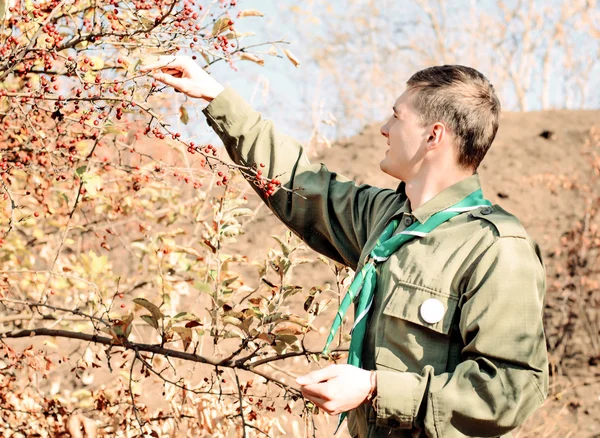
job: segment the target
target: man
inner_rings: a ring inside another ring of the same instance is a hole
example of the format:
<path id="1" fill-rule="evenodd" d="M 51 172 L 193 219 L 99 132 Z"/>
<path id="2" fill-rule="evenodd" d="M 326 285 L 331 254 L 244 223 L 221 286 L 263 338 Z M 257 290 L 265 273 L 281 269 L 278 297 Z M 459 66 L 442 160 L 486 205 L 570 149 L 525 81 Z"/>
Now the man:
<path id="1" fill-rule="evenodd" d="M 525 232 L 516 218 L 497 206 L 475 201 L 465 208 L 463 203 L 481 192 L 476 171 L 495 137 L 501 107 L 492 86 L 482 74 L 465 66 L 444 66 L 425 69 L 412 76 L 404 93 L 395 101 L 390 118 L 380 130 L 390 148 L 379 166 L 386 173 L 402 181 L 396 191 L 355 184 L 317 164 L 310 164 L 300 144 L 279 132 L 231 89 L 225 89 L 187 57 L 170 57 L 146 68 L 155 78 L 192 97 L 201 98 L 211 102 L 203 112 L 236 164 L 265 163 L 264 176 L 285 175 L 279 178 L 288 189 L 299 189 L 303 198 L 282 189 L 269 198 L 256 189 L 275 214 L 313 249 L 362 273 L 371 270 L 374 285 L 356 287 L 361 299 L 369 292 L 373 299 L 364 308 L 364 335 L 352 334 L 359 344 L 357 365 L 332 365 L 297 379 L 304 396 L 332 415 L 349 411 L 349 434 L 360 437 L 506 437 L 545 401 L 548 383 L 547 357 L 542 320 L 545 274 L 538 247 Z M 395 236 L 408 235 L 411 239 L 392 249 L 384 258 L 376 256 Z M 431 230 L 421 231 L 441 217 L 446 217 Z"/>

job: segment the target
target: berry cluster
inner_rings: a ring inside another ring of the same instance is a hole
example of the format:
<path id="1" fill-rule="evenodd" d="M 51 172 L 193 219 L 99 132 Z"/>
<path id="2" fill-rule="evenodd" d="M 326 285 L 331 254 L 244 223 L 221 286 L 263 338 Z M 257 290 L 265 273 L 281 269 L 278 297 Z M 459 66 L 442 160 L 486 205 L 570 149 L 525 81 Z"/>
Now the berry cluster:
<path id="1" fill-rule="evenodd" d="M 270 179 L 263 177 L 263 173 L 261 169 L 257 169 L 254 173 L 254 177 L 253 180 L 254 184 L 261 188 L 266 198 L 273 195 L 277 189 L 277 187 L 281 187 L 281 182 L 276 178 Z M 259 163 L 259 167 L 263 168 L 265 167 L 264 163 Z"/>

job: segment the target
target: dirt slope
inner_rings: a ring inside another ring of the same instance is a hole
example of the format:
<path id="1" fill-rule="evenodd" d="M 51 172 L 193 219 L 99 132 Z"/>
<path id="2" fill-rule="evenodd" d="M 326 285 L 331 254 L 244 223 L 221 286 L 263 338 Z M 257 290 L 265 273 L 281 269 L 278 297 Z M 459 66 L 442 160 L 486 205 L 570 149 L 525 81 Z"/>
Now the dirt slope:
<path id="1" fill-rule="evenodd" d="M 594 124 L 600 129 L 600 111 L 549 111 L 526 113 L 507 113 L 502 116 L 497 138 L 479 170 L 485 196 L 517 216 L 534 239 L 540 244 L 544 257 L 547 261 L 549 282 L 561 276 L 557 273 L 555 251 L 564 233 L 584 218 L 586 201 L 585 186 L 591 177 L 590 154 L 584 145 Z M 574 330 L 570 342 L 580 345 L 573 361 L 565 361 L 566 366 L 553 381 L 556 385 L 548 402 L 517 436 L 551 437 L 555 436 L 600 437 L 600 371 L 589 347 L 589 333 Z M 339 141 L 331 148 L 312 158 L 312 162 L 322 162 L 330 169 L 356 181 L 382 187 L 396 188 L 397 182 L 380 171 L 379 164 L 387 147 L 377 125 L 367 126 L 358 136 Z M 264 206 L 235 246 L 243 253 L 259 257 L 276 242 L 269 235 L 283 233 L 285 228 Z M 547 334 L 552 344 L 557 334 L 554 326 L 566 309 L 560 300 L 562 292 L 558 289 L 548 294 L 546 316 Z M 321 263 L 300 266 L 295 281 L 299 284 L 308 286 L 332 280 L 332 274 Z M 594 310 L 599 322 L 600 308 Z"/>

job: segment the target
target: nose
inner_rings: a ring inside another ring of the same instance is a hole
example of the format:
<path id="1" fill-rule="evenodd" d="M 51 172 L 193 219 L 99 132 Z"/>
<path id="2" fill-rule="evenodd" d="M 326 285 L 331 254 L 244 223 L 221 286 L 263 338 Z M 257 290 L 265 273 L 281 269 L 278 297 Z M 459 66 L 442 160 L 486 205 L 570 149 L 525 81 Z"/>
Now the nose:
<path id="1" fill-rule="evenodd" d="M 389 136 L 389 132 L 388 123 L 390 122 L 386 122 L 380 129 L 380 133 L 385 137 L 387 138 Z"/>

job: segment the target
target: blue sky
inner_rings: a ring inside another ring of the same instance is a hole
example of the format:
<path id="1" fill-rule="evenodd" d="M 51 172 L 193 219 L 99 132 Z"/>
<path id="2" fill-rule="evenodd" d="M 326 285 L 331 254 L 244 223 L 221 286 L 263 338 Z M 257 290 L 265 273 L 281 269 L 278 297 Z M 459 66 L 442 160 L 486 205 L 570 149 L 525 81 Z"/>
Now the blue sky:
<path id="1" fill-rule="evenodd" d="M 321 126 L 330 138 L 355 134 L 367 123 L 382 121 L 386 116 L 388 108 L 401 91 L 408 74 L 426 66 L 425 61 L 410 54 L 393 53 L 398 56 L 382 67 L 394 72 L 392 91 L 375 83 L 366 82 L 360 86 L 364 102 L 361 119 L 344 119 L 339 96 L 345 92 L 344 87 L 316 63 L 312 56 L 320 49 L 319 38 L 330 38 L 337 32 L 343 32 L 352 18 L 360 14 L 373 25 L 382 48 L 390 50 L 414 39 L 426 49 L 434 37 L 430 29 L 417 31 L 428 19 L 414 1 L 378 0 L 376 8 L 364 6 L 369 0 L 341 1 L 331 0 L 325 10 L 324 1 L 308 0 L 300 3 L 292 0 L 238 0 L 239 9 L 257 9 L 265 13 L 265 17 L 246 17 L 236 23 L 237 30 L 255 32 L 256 36 L 246 38 L 246 44 L 284 39 L 291 43 L 285 46 L 301 60 L 300 68 L 296 68 L 286 59 L 265 56 L 265 67 L 246 61 L 238 62 L 239 71 L 235 72 L 226 63 L 216 63 L 210 72 L 222 83 L 233 87 L 267 118 L 274 120 L 277 127 L 302 141 L 307 141 L 311 135 L 313 124 L 313 105 L 321 104 L 324 114 L 331 112 L 339 121 L 336 127 Z M 444 36 L 449 43 L 463 39 L 469 24 L 465 22 L 465 7 L 474 6 L 480 20 L 484 15 L 499 16 L 498 2 L 490 0 L 456 0 L 446 3 L 447 27 Z M 352 53 L 369 35 L 358 32 L 349 39 L 347 47 L 334 53 L 342 75 L 360 82 L 361 67 L 354 60 L 377 60 L 378 54 L 364 52 Z M 566 55 L 561 49 L 551 47 L 554 62 L 550 66 L 550 105 L 556 109 L 568 106 L 564 101 L 564 79 L 569 73 L 557 63 Z M 524 72 L 522 81 L 532 83 L 526 99 L 529 110 L 540 109 L 540 73 L 542 58 L 547 49 L 542 38 L 539 50 L 531 55 L 535 57 L 533 70 Z M 566 28 L 566 37 L 575 42 L 572 47 L 574 52 L 596 59 L 600 56 L 600 42 L 582 38 L 580 30 Z M 544 27 L 560 21 L 559 13 L 566 0 L 532 0 L 531 8 L 548 8 L 547 22 L 531 34 L 540 36 Z M 473 41 L 466 47 L 458 47 L 445 62 L 460 63 L 476 62 L 469 51 L 478 47 L 485 52 L 486 41 Z M 517 110 L 516 95 L 508 84 L 500 92 L 504 110 Z M 599 82 L 596 78 L 586 99 L 585 108 L 600 108 Z M 503 72 L 491 66 L 501 61 L 500 54 L 490 52 L 486 74 L 495 83 L 495 76 Z M 517 38 L 521 25 L 518 21 L 510 27 L 509 37 L 503 44 L 508 49 L 520 42 Z M 596 62 L 591 77 L 600 78 L 600 62 Z M 289 9 L 295 6 L 310 13 L 291 14 Z M 517 5 L 516 0 L 506 0 L 509 6 Z M 594 16 L 600 21 L 600 8 Z M 202 137 L 208 134 L 197 132 Z M 432 58 L 439 63 L 442 59 Z"/>

